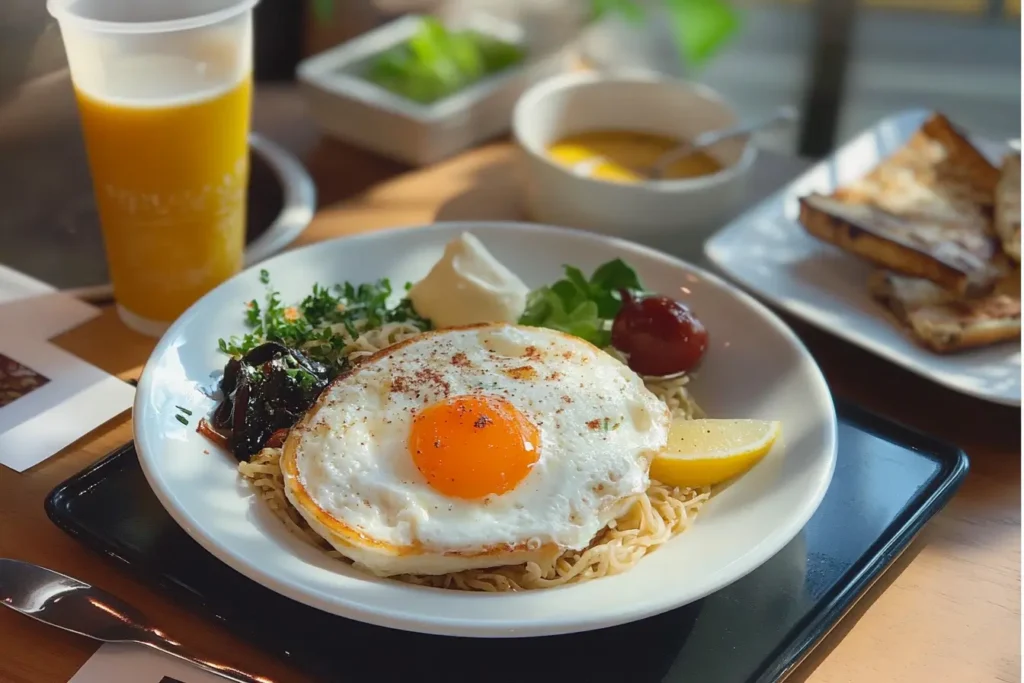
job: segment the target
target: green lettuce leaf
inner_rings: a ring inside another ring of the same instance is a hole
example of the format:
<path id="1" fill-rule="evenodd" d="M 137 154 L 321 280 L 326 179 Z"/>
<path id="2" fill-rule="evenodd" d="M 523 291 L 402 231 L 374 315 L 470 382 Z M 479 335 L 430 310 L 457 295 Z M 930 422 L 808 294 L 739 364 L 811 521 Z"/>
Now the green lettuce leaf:
<path id="1" fill-rule="evenodd" d="M 608 346 L 610 342 L 610 324 L 621 308 L 619 290 L 642 291 L 643 287 L 635 271 L 619 258 L 599 266 L 588 279 L 578 267 L 564 265 L 565 277 L 549 286 L 539 288 L 530 293 L 525 312 L 518 322 L 522 324 L 558 330 L 579 337 L 600 347 Z"/>

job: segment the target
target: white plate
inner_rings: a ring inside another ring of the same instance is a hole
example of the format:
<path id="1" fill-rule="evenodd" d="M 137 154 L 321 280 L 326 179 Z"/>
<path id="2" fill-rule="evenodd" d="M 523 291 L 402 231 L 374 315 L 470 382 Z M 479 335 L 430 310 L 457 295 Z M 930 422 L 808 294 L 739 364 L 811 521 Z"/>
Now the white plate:
<path id="1" fill-rule="evenodd" d="M 815 192 L 829 193 L 839 186 L 861 177 L 908 140 L 931 112 L 914 110 L 890 117 L 855 139 L 776 194 L 757 205 L 708 240 L 704 247 L 707 257 L 726 274 L 765 300 L 827 331 L 950 389 L 989 401 L 1014 406 L 1021 406 L 1021 357 L 1019 344 L 1011 342 L 953 355 L 939 355 L 920 347 L 887 318 L 882 308 L 870 298 L 865 284 L 872 267 L 863 261 L 806 234 L 797 221 L 799 197 Z M 1009 146 L 987 140 L 973 139 L 979 149 L 997 163 Z"/>
<path id="2" fill-rule="evenodd" d="M 242 332 L 243 302 L 263 296 L 257 269 L 249 269 L 216 289 L 188 310 L 169 330 L 157 346 L 140 380 L 135 408 L 135 439 L 143 469 L 156 495 L 178 523 L 207 550 L 243 574 L 288 597 L 338 615 L 383 626 L 439 634 L 484 637 L 544 635 L 589 630 L 640 619 L 686 604 L 741 578 L 772 556 L 797 534 L 820 503 L 831 478 L 836 458 L 836 420 L 829 390 L 813 359 L 792 332 L 762 305 L 711 275 L 647 248 L 583 232 L 512 223 L 450 223 L 412 229 L 393 230 L 327 242 L 282 254 L 263 264 L 285 301 L 301 299 L 315 283 L 368 282 L 386 276 L 396 284 L 422 277 L 441 254 L 445 243 L 468 228 L 532 287 L 558 280 L 565 262 L 588 270 L 618 256 L 634 265 L 648 287 L 686 300 L 709 328 L 710 346 L 693 388 L 699 401 L 712 416 L 782 419 L 783 439 L 753 470 L 714 497 L 693 527 L 622 575 L 554 589 L 506 594 L 475 594 L 420 587 L 369 576 L 330 558 L 289 533 L 238 477 L 232 457 L 194 433 L 195 418 L 211 410 L 215 403 L 201 392 L 227 359 L 217 351 L 217 338 Z M 193 410 L 193 424 L 186 428 L 175 419 L 176 405 Z"/>

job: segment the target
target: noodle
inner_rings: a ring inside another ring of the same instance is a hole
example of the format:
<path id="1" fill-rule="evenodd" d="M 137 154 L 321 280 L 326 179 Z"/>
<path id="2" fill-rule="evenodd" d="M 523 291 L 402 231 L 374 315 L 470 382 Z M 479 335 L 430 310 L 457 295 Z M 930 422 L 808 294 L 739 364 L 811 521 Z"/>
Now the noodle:
<path id="1" fill-rule="evenodd" d="M 360 333 L 358 337 L 353 338 L 344 324 L 335 324 L 328 327 L 334 335 L 342 337 L 346 342 L 339 355 L 351 362 L 355 362 L 374 353 L 405 339 L 410 338 L 421 333 L 420 329 L 411 323 L 386 323 L 377 328 L 365 330 L 366 320 L 359 320 L 354 325 L 356 331 Z M 304 345 L 301 349 L 308 350 L 324 343 L 319 341 L 312 341 Z"/>
<path id="2" fill-rule="evenodd" d="M 405 575 L 392 577 L 410 584 L 468 591 L 499 592 L 546 588 L 618 574 L 629 570 L 646 555 L 688 528 L 710 495 L 710 488 L 695 489 L 672 487 L 652 481 L 647 491 L 638 495 L 626 515 L 612 522 L 582 551 L 568 551 L 555 559 L 550 566 L 541 566 L 535 562 L 494 568 L 476 569 L 436 576 Z M 261 498 L 290 531 L 334 557 L 349 561 L 313 530 L 285 496 L 279 449 L 265 448 L 248 462 L 240 462 L 238 468 L 241 475 L 248 480 Z M 389 323 L 379 328 L 364 331 L 358 326 L 359 336 L 353 339 L 343 327 L 334 331 L 348 340 L 341 355 L 355 362 L 393 344 L 421 333 L 419 329 L 407 323 Z M 689 394 L 687 375 L 668 379 L 647 380 L 646 387 L 667 405 L 675 418 L 692 419 L 704 415 Z"/>

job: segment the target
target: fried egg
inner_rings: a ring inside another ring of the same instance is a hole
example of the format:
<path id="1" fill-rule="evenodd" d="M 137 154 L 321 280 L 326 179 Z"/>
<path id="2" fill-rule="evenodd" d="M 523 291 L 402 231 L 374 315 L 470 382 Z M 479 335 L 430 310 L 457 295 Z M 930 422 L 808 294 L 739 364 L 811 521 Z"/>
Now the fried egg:
<path id="1" fill-rule="evenodd" d="M 425 333 L 380 351 L 333 381 L 285 440 L 281 461 L 287 497 L 317 533 L 357 565 L 380 576 L 400 574 L 439 574 L 532 561 L 549 562 L 568 549 L 583 549 L 613 520 L 622 516 L 649 485 L 649 461 L 667 444 L 670 410 L 619 360 L 578 338 L 557 331 L 506 324 L 491 324 Z"/>

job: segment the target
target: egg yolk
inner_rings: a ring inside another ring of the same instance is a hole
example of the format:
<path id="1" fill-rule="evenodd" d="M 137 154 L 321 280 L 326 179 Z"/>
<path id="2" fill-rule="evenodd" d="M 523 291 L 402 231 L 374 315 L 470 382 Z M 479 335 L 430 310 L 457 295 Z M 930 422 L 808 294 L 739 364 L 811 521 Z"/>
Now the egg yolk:
<path id="1" fill-rule="evenodd" d="M 537 427 L 507 400 L 492 396 L 463 395 L 426 407 L 414 417 L 408 448 L 416 466 L 433 489 L 449 497 L 476 499 L 492 494 L 499 495 L 511 490 L 525 478 L 539 457 L 540 436 Z"/>

